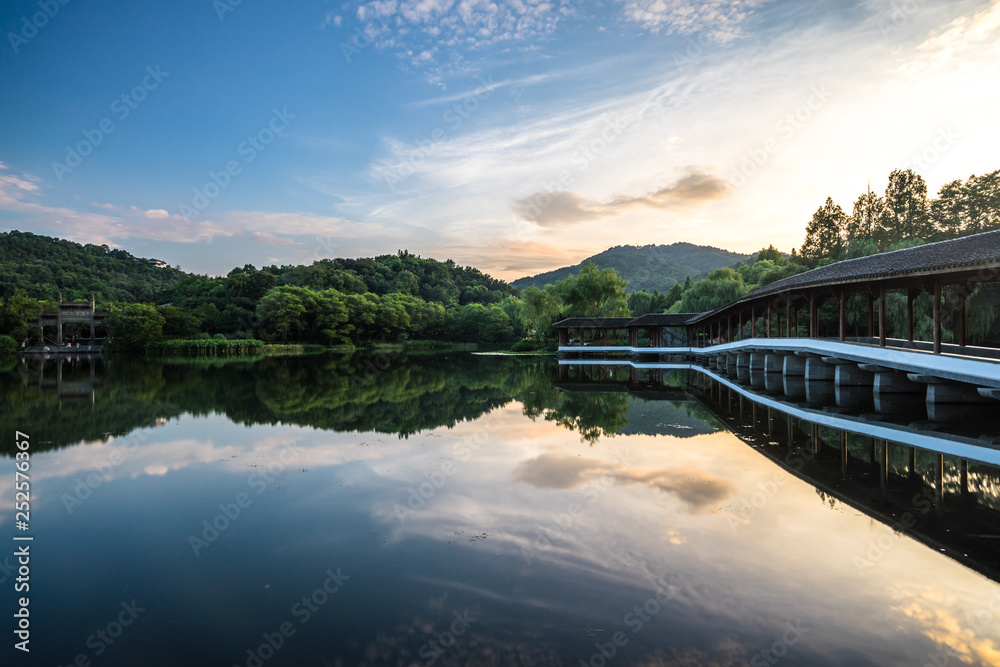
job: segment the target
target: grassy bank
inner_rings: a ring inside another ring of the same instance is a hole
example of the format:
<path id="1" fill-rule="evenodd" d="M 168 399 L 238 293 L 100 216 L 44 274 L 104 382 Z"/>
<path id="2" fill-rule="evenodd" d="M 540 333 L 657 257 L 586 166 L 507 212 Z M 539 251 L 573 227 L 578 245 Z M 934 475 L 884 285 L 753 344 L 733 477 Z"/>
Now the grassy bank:
<path id="1" fill-rule="evenodd" d="M 189 340 L 179 339 L 159 342 L 146 346 L 145 351 L 146 356 L 165 357 L 194 356 L 229 357 L 254 357 L 285 354 L 301 354 L 325 351 L 327 347 L 311 344 L 269 344 L 257 339 L 227 340 L 221 339 L 203 339 Z"/>

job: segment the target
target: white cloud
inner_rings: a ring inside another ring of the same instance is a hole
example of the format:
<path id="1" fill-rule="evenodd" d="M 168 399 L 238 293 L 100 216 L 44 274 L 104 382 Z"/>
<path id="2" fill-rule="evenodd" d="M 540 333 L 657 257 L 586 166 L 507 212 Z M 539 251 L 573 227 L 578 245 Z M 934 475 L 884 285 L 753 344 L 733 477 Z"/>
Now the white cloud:
<path id="1" fill-rule="evenodd" d="M 275 244 L 294 244 L 294 240 L 276 236 L 273 232 L 278 231 L 287 236 L 304 236 L 318 238 L 361 238 L 381 235 L 381 227 L 375 223 L 357 223 L 346 219 L 308 214 L 258 211 L 232 211 L 221 214 L 217 219 L 194 220 L 159 209 L 144 210 L 135 206 L 122 208 L 109 204 L 94 204 L 98 207 L 119 212 L 115 214 L 92 213 L 64 207 L 51 207 L 33 200 L 41 194 L 41 179 L 29 174 L 14 175 L 6 164 L 0 162 L 0 210 L 18 214 L 11 223 L 38 230 L 43 233 L 83 243 L 117 245 L 115 241 L 133 238 L 182 243 L 207 242 L 219 237 L 248 236 L 254 241 Z"/>
<path id="2" fill-rule="evenodd" d="M 399 56 L 417 66 L 433 61 L 439 48 L 447 49 L 449 53 L 467 50 L 478 50 L 503 43 L 523 42 L 548 36 L 556 29 L 560 22 L 575 13 L 574 0 L 372 0 L 358 5 L 355 14 L 368 38 L 373 39 L 379 48 L 395 50 Z"/>
<path id="3" fill-rule="evenodd" d="M 684 34 L 705 33 L 722 44 L 744 35 L 743 26 L 757 8 L 764 4 L 768 0 L 619 0 L 623 7 L 623 14 L 625 18 L 655 33 L 669 34 L 674 33 Z"/>

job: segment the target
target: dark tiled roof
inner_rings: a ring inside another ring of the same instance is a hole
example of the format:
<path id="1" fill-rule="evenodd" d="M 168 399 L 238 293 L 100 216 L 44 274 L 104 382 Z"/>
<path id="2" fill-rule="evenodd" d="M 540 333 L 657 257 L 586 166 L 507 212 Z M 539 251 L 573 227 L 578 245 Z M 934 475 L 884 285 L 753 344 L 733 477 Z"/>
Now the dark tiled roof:
<path id="1" fill-rule="evenodd" d="M 1000 267 L 1000 230 L 944 241 L 835 263 L 779 280 L 746 295 L 741 301 L 793 289 L 849 282 L 855 282 L 988 267 Z"/>
<path id="2" fill-rule="evenodd" d="M 625 328 L 632 320 L 632 318 L 626 317 L 596 317 L 592 318 L 584 317 L 570 317 L 562 320 L 553 324 L 552 327 L 556 329 L 581 327 L 586 328 Z"/>
<path id="3" fill-rule="evenodd" d="M 630 326 L 681 326 L 700 315 L 700 313 L 653 314 L 652 313 L 636 317 L 630 321 Z"/>
<path id="4" fill-rule="evenodd" d="M 884 280 L 980 269 L 1000 269 L 1000 230 L 944 241 L 834 263 L 782 279 L 758 289 L 714 311 L 697 316 L 691 321 L 699 321 L 710 315 L 724 310 L 736 304 L 749 302 L 766 296 L 802 289 L 852 283 Z M 1000 272 L 984 279 L 996 280 Z"/>

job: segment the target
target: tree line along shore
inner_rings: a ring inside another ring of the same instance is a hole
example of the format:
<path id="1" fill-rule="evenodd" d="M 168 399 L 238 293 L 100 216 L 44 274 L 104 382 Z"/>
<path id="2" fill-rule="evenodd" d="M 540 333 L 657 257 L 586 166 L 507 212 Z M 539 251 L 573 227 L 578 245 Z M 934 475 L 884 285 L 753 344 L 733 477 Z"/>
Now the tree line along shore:
<path id="1" fill-rule="evenodd" d="M 923 179 L 910 169 L 892 171 L 884 194 L 867 191 L 857 198 L 849 213 L 828 197 L 806 224 L 804 244 L 786 254 L 769 245 L 750 260 L 675 283 L 666 291 L 632 290 L 614 269 L 584 264 L 577 273 L 540 288 L 518 289 L 475 268 L 420 257 L 405 250 L 372 258 L 319 260 L 310 265 L 256 267 L 248 264 L 216 277 L 191 274 L 102 245 L 85 245 L 19 231 L 0 233 L 0 352 L 14 352 L 51 334 L 38 328 L 38 313 L 56 309 L 56 300 L 94 300 L 111 316 L 99 335 L 107 340 L 106 350 L 156 354 L 241 355 L 280 351 L 383 345 L 425 347 L 486 345 L 522 351 L 555 349 L 551 324 L 567 316 L 623 317 L 666 312 L 696 313 L 714 309 L 772 282 L 825 264 L 1000 228 L 1000 170 L 947 183 L 930 199 Z M 995 314 L 1000 303 L 1000 288 L 986 283 L 970 297 L 968 334 L 973 344 L 996 344 L 1000 339 Z M 925 294 L 917 304 L 917 334 L 930 327 L 930 297 Z M 848 306 L 848 323 L 857 326 L 866 318 L 865 303 Z M 70 340 L 90 336 L 83 326 L 67 322 L 63 337 Z M 905 310 L 905 297 L 890 294 L 889 313 Z M 821 320 L 834 318 L 834 313 L 821 313 Z M 945 343 L 953 336 L 946 325 Z"/>

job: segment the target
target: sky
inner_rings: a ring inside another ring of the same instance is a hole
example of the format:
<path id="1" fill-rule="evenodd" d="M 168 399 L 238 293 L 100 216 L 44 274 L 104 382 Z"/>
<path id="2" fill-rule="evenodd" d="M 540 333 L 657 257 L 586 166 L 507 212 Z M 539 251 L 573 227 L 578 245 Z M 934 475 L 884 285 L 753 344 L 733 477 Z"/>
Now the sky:
<path id="1" fill-rule="evenodd" d="M 926 179 L 931 196 L 946 182 L 1000 169 L 1000 0 L 704 0 L 372 0 L 367 2 L 231 0 L 124 1 L 6 0 L 0 17 L 0 231 L 14 229 L 120 248 L 198 273 L 220 276 L 243 264 L 307 264 L 326 257 L 374 256 L 402 250 L 440 260 L 449 258 L 508 281 L 575 263 L 610 246 L 688 242 L 750 253 L 772 244 L 786 252 L 801 245 L 810 215 L 830 196 L 847 210 L 866 189 L 883 192 L 892 169 L 911 168 Z"/>

